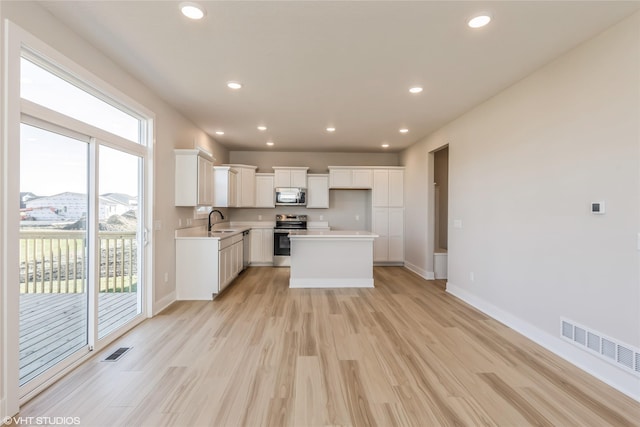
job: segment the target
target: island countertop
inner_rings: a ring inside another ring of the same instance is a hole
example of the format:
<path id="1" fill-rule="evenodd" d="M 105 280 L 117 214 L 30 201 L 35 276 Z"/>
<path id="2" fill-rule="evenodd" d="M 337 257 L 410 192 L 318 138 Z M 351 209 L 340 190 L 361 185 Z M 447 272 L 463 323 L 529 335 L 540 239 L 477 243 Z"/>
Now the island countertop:
<path id="1" fill-rule="evenodd" d="M 327 239 L 346 239 L 344 238 L 352 239 L 357 238 L 372 239 L 380 236 L 369 231 L 359 230 L 296 230 L 289 233 L 289 238 L 292 239 L 318 238 Z"/>

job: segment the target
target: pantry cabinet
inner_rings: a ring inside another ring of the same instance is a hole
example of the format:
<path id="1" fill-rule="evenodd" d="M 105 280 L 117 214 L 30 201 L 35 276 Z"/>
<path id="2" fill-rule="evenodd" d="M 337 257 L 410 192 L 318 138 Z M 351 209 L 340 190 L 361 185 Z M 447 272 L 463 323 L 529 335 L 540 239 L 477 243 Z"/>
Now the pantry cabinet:
<path id="1" fill-rule="evenodd" d="M 400 167 L 373 168 L 372 205 L 372 231 L 380 236 L 374 240 L 374 262 L 383 263 L 404 263 L 404 169 Z"/>
<path id="2" fill-rule="evenodd" d="M 404 207 L 404 199 L 403 195 L 404 191 L 404 171 L 401 169 L 373 169 L 373 186 L 372 203 L 374 207 Z"/>

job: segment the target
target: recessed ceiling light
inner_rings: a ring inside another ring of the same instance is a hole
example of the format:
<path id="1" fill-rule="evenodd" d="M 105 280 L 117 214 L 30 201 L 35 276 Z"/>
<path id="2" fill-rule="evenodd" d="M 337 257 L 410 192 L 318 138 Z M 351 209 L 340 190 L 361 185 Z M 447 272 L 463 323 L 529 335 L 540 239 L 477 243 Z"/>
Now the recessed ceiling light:
<path id="1" fill-rule="evenodd" d="M 242 84 L 239 84 L 241 83 L 230 81 L 232 82 L 228 82 L 227 85 L 230 89 L 232 89 L 236 90 L 242 88 Z"/>
<path id="2" fill-rule="evenodd" d="M 216 131 L 216 133 L 215 131 L 216 135 L 224 135 L 225 132 L 223 131 Z"/>
<path id="3" fill-rule="evenodd" d="M 328 132 L 335 132 L 336 128 L 334 127 L 327 127 L 326 130 Z"/>
<path id="4" fill-rule="evenodd" d="M 179 6 L 182 13 L 186 17 L 194 20 L 198 20 L 203 18 L 206 14 L 206 10 L 201 6 L 196 3 L 190 2 L 182 2 Z"/>
<path id="5" fill-rule="evenodd" d="M 409 132 L 409 129 L 405 128 L 401 128 L 403 129 L 399 129 L 399 132 L 405 134 Z"/>
<path id="6" fill-rule="evenodd" d="M 421 87 L 416 86 L 409 89 L 409 92 L 413 94 L 415 94 L 419 93 L 423 91 L 423 88 Z"/>
<path id="7" fill-rule="evenodd" d="M 263 125 L 257 127 L 257 129 L 261 131 L 266 131 L 267 129 L 267 127 L 265 126 L 261 126 Z"/>
<path id="8" fill-rule="evenodd" d="M 389 144 L 385 144 L 387 143 L 383 144 L 380 146 L 383 148 L 388 148 L 389 146 Z"/>
<path id="9" fill-rule="evenodd" d="M 472 18 L 467 21 L 467 25 L 471 28 L 478 28 L 486 26 L 491 20 L 493 18 L 488 14 L 481 14 Z"/>
<path id="10" fill-rule="evenodd" d="M 274 142 L 270 141 L 265 143 L 267 144 L 265 145 L 270 146 L 274 146 Z"/>

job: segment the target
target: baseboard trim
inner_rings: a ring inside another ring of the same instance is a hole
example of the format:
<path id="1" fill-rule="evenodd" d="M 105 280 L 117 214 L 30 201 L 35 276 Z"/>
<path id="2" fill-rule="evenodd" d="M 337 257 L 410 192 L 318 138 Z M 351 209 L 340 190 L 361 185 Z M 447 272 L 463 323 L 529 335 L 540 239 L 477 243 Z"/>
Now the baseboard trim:
<path id="1" fill-rule="evenodd" d="M 640 403 L 640 379 L 566 342 L 558 336 L 558 338 L 517 317 L 499 308 L 479 297 L 470 293 L 450 282 L 446 284 L 446 292 L 456 297 L 519 333 L 589 374 Z"/>
<path id="2" fill-rule="evenodd" d="M 418 267 L 417 266 L 406 261 L 405 260 L 404 266 L 411 271 L 416 274 L 420 276 L 426 280 L 435 280 L 435 273 L 431 271 L 427 271 Z"/>
<path id="3" fill-rule="evenodd" d="M 170 305 L 177 300 L 176 294 L 175 290 L 164 297 L 160 300 L 153 303 L 153 310 L 152 317 L 158 314 L 164 310 Z"/>

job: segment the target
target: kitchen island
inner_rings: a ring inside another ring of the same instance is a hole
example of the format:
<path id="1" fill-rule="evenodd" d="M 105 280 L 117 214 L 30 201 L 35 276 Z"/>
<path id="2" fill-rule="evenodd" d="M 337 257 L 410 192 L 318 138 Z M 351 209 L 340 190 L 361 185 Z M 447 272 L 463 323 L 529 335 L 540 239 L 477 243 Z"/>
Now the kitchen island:
<path id="1" fill-rule="evenodd" d="M 349 231 L 335 230 L 327 231 L 302 230 L 289 232 L 291 251 L 290 288 L 327 288 L 374 287 L 373 272 L 373 241 L 379 235 L 366 231 Z"/>

